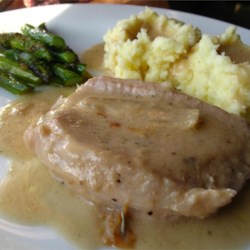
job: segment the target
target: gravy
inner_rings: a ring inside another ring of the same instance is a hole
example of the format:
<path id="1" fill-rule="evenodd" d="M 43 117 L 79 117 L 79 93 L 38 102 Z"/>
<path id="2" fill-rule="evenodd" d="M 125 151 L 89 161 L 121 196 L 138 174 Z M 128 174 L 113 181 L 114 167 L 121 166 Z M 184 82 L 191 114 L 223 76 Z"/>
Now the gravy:
<path id="1" fill-rule="evenodd" d="M 89 72 L 93 75 L 100 75 L 100 71 L 102 75 L 111 75 L 111 72 L 110 72 L 106 69 L 103 67 L 104 55 L 104 43 L 100 43 L 93 46 L 86 50 L 81 56 L 81 61 L 87 64 Z"/>

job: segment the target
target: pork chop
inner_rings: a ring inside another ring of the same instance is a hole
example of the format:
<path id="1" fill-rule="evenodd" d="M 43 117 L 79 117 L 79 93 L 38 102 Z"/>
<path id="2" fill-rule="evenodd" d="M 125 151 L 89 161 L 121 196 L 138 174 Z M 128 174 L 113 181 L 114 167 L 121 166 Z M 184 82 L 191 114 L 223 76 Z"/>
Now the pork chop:
<path id="1" fill-rule="evenodd" d="M 174 90 L 168 89 L 165 85 L 150 83 L 134 80 L 124 80 L 107 77 L 98 77 L 91 79 L 67 98 L 62 98 L 53 106 L 49 112 L 40 118 L 36 125 L 28 128 L 24 136 L 25 143 L 33 150 L 39 159 L 47 165 L 55 177 L 65 183 L 78 194 L 91 202 L 114 208 L 128 207 L 146 214 L 187 216 L 203 218 L 214 212 L 219 208 L 229 203 L 250 176 L 250 132 L 248 124 L 243 118 L 226 112 L 216 107 L 207 104 L 197 99 Z"/>

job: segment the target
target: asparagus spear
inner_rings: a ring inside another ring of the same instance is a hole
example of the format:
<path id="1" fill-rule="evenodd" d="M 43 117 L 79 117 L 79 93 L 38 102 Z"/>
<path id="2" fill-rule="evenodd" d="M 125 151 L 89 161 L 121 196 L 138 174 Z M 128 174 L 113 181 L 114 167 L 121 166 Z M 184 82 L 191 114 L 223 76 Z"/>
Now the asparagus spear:
<path id="1" fill-rule="evenodd" d="M 64 67 L 64 66 L 60 64 L 57 64 L 53 65 L 53 70 L 55 75 L 60 79 L 61 79 L 63 87 L 64 86 L 68 86 L 66 87 L 72 86 L 77 84 L 81 84 L 83 81 L 83 77 L 80 75 L 71 70 Z"/>
<path id="2" fill-rule="evenodd" d="M 0 35 L 0 46 L 5 48 L 8 49 L 16 49 L 21 51 L 30 53 L 37 57 L 38 58 L 47 61 L 51 61 L 53 57 L 47 47 L 42 42 L 34 40 L 33 38 L 24 35 L 19 33 L 3 33 L 1 34 Z"/>
<path id="3" fill-rule="evenodd" d="M 23 34 L 41 42 L 53 48 L 55 48 L 59 50 L 66 50 L 67 48 L 67 46 L 64 40 L 64 39 L 59 36 L 49 32 L 48 31 L 45 25 L 46 24 L 40 25 L 40 26 L 36 28 L 33 26 L 29 24 L 25 24 L 22 28 L 21 26 L 21 30 Z"/>
<path id="4" fill-rule="evenodd" d="M 31 84 L 36 86 L 41 84 L 42 82 L 42 80 L 38 77 L 30 70 L 26 67 L 28 66 L 24 64 L 18 64 L 18 63 L 3 56 L 0 56 L 0 71 L 3 72 L 10 74 L 18 78 L 28 82 Z"/>
<path id="5" fill-rule="evenodd" d="M 80 63 L 73 63 L 75 64 L 71 64 L 69 65 L 70 69 L 71 69 L 75 72 L 76 72 L 82 76 L 83 77 L 83 81 L 85 81 L 90 78 L 92 77 L 90 73 L 86 70 L 86 64 Z"/>
<path id="6" fill-rule="evenodd" d="M 27 84 L 26 84 L 12 76 L 2 72 L 0 72 L 0 86 L 4 88 L 8 91 L 14 94 L 19 95 L 27 93 L 32 91 L 33 89 L 34 88 Z"/>
<path id="7" fill-rule="evenodd" d="M 32 70 L 34 74 L 41 78 L 45 83 L 49 83 L 50 80 L 52 76 L 52 73 L 50 65 L 45 62 L 41 60 L 37 60 L 34 56 L 28 53 L 23 52 L 19 54 L 19 61 L 27 64 L 30 70 Z"/>
<path id="8" fill-rule="evenodd" d="M 57 51 L 51 51 L 51 52 L 55 58 L 55 60 L 63 63 L 73 63 L 77 61 L 78 61 L 78 57 L 77 56 L 71 49 L 67 49 L 67 50 L 59 52 Z"/>
<path id="9" fill-rule="evenodd" d="M 39 60 L 31 54 L 26 52 L 23 52 L 11 49 L 8 50 L 0 49 L 0 53 L 4 54 L 3 55 L 11 60 L 13 60 L 20 63 L 25 63 L 32 72 L 33 70 L 33 73 L 42 79 L 45 83 L 49 83 L 50 80 L 52 75 L 51 69 L 49 65 L 45 62 L 41 60 Z"/>

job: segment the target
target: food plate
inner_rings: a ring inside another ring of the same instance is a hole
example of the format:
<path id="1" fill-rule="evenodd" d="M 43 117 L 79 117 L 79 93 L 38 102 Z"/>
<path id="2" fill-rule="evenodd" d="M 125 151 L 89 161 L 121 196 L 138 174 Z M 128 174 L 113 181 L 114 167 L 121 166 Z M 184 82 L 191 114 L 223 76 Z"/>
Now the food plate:
<path id="1" fill-rule="evenodd" d="M 92 45 L 102 42 L 102 38 L 108 29 L 113 27 L 119 19 L 127 18 L 132 14 L 136 14 L 143 10 L 143 6 L 118 5 L 84 4 L 62 4 L 60 5 L 55 5 L 16 10 L 0 13 L 0 32 L 20 31 L 20 26 L 25 23 L 29 23 L 35 25 L 45 22 L 50 30 L 56 32 L 64 38 L 69 46 L 79 54 Z M 73 249 L 75 247 L 67 242 L 55 232 L 47 228 L 39 227 L 24 226 L 12 223 L 1 218 L 0 221 L 0 249 L 30 249 L 34 250 L 43 249 Z M 154 8 L 159 14 L 165 14 L 169 16 L 197 26 L 205 33 L 217 35 L 222 33 L 230 24 L 216 20 L 192 14 L 176 11 L 166 9 Z M 0 107 L 14 99 L 15 97 L 0 88 Z M 238 27 L 237 31 L 240 35 L 243 41 L 250 44 L 250 31 L 244 28 Z M 0 178 L 2 178 L 8 168 L 8 160 L 1 158 Z"/>

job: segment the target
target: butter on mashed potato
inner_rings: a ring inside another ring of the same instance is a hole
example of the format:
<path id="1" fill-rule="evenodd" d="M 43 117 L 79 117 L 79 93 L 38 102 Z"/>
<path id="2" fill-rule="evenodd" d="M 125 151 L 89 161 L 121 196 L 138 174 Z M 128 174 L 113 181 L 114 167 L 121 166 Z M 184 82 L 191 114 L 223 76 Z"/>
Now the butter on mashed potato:
<path id="1" fill-rule="evenodd" d="M 157 82 L 169 81 L 173 87 L 232 113 L 245 116 L 250 108 L 250 48 L 243 44 L 234 26 L 230 27 L 220 36 L 210 36 L 206 34 L 202 34 L 199 29 L 163 15 L 159 15 L 149 8 L 145 8 L 144 11 L 127 19 L 119 21 L 113 29 L 107 31 L 104 37 L 104 67 L 108 69 L 115 77 L 135 79 Z"/>

